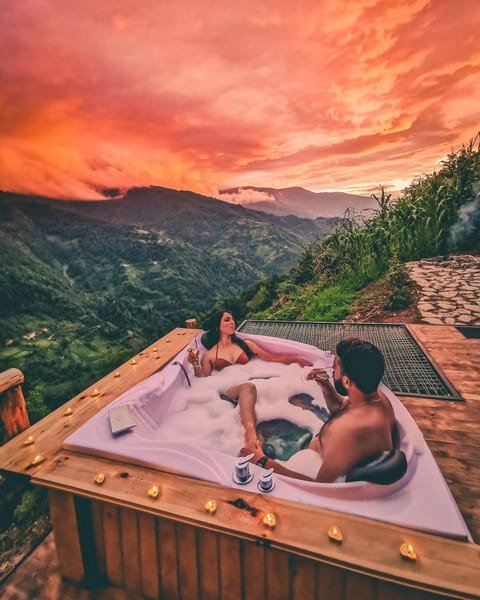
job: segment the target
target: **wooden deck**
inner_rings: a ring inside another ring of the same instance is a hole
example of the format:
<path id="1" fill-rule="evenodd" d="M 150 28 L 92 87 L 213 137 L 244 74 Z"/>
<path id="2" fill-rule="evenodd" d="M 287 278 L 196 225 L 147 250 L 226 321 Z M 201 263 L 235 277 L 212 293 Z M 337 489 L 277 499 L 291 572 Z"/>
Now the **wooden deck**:
<path id="1" fill-rule="evenodd" d="M 436 363 L 460 393 L 464 402 L 401 397 L 402 401 L 408 409 L 421 429 L 428 445 L 435 457 L 476 543 L 480 544 L 480 339 L 466 339 L 455 327 L 439 325 L 408 325 L 409 329 L 420 342 L 428 354 Z"/>
<path id="2" fill-rule="evenodd" d="M 91 584 L 98 574 L 111 584 L 150 597 L 200 597 L 235 597 L 234 588 L 242 597 L 329 598 L 430 598 L 430 592 L 463 598 L 477 598 L 480 587 L 479 546 L 330 511 L 292 503 L 256 494 L 242 493 L 242 498 L 259 511 L 256 517 L 229 504 L 239 496 L 239 491 L 155 470 L 63 451 L 63 439 L 116 397 L 163 366 L 197 334 L 198 330 L 176 329 L 118 369 L 0 449 L 0 471 L 31 477 L 33 483 L 50 487 L 51 511 L 62 576 L 71 581 Z M 409 328 L 463 396 L 464 402 L 401 397 L 422 430 L 477 544 L 480 540 L 480 402 L 478 392 L 480 381 L 480 339 L 466 339 L 454 327 L 413 325 Z M 399 545 L 405 541 L 412 543 L 421 558 L 414 564 L 399 558 Z M 325 533 L 332 523 L 340 526 L 347 540 L 340 546 L 331 543 Z M 265 529 L 260 518 L 268 511 L 275 511 L 279 520 L 275 530 Z M 219 505 L 216 515 L 207 515 L 203 509 L 204 501 L 213 497 Z M 157 483 L 162 491 L 157 501 L 147 496 L 147 489 Z M 99 471 L 106 474 L 105 484 L 99 486 L 92 480 Z M 29 434 L 36 438 L 32 446 L 23 445 Z M 42 457 L 36 465 L 31 465 L 37 455 Z M 86 547 L 95 547 L 95 553 L 85 551 Z M 317 592 L 311 595 L 312 587 L 316 581 Z M 278 581 L 278 572 L 286 574 Z"/>

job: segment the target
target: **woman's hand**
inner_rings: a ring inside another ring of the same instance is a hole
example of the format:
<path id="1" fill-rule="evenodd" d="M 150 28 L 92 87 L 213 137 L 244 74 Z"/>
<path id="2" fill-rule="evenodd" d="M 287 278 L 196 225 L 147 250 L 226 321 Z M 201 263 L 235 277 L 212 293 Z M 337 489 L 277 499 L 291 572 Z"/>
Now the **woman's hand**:
<path id="1" fill-rule="evenodd" d="M 196 348 L 189 348 L 188 350 L 188 354 L 187 358 L 188 362 L 194 366 L 194 367 L 200 365 L 199 354 L 199 350 Z"/>

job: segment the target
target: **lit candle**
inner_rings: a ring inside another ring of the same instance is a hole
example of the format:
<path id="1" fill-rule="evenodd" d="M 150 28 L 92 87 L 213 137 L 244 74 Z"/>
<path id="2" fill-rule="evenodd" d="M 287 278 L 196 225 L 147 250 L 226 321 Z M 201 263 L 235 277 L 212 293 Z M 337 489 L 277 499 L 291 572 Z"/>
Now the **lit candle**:
<path id="1" fill-rule="evenodd" d="M 157 347 L 153 347 L 153 351 L 155 354 L 158 350 Z"/>
<path id="2" fill-rule="evenodd" d="M 70 407 L 66 409 L 63 414 L 65 415 L 63 416 L 69 416 L 73 414 L 73 411 Z"/>
<path id="3" fill-rule="evenodd" d="M 32 465 L 34 466 L 39 464 L 44 461 L 44 457 L 40 455 L 37 455 L 32 459 L 31 464 Z"/>
<path id="4" fill-rule="evenodd" d="M 24 440 L 23 444 L 26 446 L 30 445 L 34 443 L 34 437 L 30 435 Z"/>
<path id="5" fill-rule="evenodd" d="M 137 363 L 137 362 L 135 358 L 132 359 L 130 364 L 132 365 L 136 365 Z"/>
<path id="6" fill-rule="evenodd" d="M 100 395 L 99 389 L 95 388 L 94 389 L 91 393 L 92 396 L 96 396 Z"/>
<path id="7" fill-rule="evenodd" d="M 333 525 L 329 528 L 328 532 L 328 536 L 329 538 L 332 542 L 341 543 L 343 542 L 343 535 L 341 531 L 337 526 Z"/>
<path id="8" fill-rule="evenodd" d="M 159 496 L 160 490 L 159 486 L 155 485 L 152 486 L 152 487 L 148 489 L 148 496 L 154 499 L 155 499 Z"/>
<path id="9" fill-rule="evenodd" d="M 204 506 L 205 511 L 209 513 L 209 514 L 213 514 L 216 512 L 217 508 L 217 503 L 215 500 L 211 499 L 206 502 Z"/>
<path id="10" fill-rule="evenodd" d="M 410 561 L 415 562 L 417 559 L 417 554 L 415 551 L 414 547 L 410 544 L 406 542 L 400 546 L 400 553 L 402 557 Z"/>
<path id="11" fill-rule="evenodd" d="M 275 514 L 272 512 L 265 514 L 264 518 L 263 516 L 263 521 L 264 525 L 272 529 L 276 526 L 276 522 L 277 522 Z"/>
<path id="12" fill-rule="evenodd" d="M 120 373 L 119 371 L 115 371 L 114 376 L 116 378 L 120 377 Z"/>
<path id="13" fill-rule="evenodd" d="M 94 477 L 94 482 L 99 485 L 103 484 L 105 480 L 105 474 L 101 472 Z"/>

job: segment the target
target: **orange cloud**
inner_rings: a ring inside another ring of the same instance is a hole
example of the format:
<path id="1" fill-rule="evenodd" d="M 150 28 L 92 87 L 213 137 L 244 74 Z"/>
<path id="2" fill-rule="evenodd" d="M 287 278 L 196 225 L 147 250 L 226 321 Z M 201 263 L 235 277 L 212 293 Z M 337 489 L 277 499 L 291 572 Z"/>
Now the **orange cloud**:
<path id="1" fill-rule="evenodd" d="M 477 133 L 480 113 L 480 48 L 477 40 L 480 6 L 475 0 L 463 0 L 461 10 L 448 0 L 409 0 L 386 3 L 380 0 L 348 0 L 340 11 L 337 1 L 292 3 L 285 0 L 269 0 L 258 4 L 230 3 L 218 8 L 210 2 L 109 0 L 99 3 L 88 0 L 81 3 L 9 3 L 3 10 L 0 76 L 0 182 L 2 189 L 61 197 L 98 198 L 98 189 L 153 184 L 215 195 L 217 188 L 239 186 L 302 186 L 315 190 L 365 191 L 381 184 L 397 189 L 417 174 L 435 169 L 442 156 Z"/>

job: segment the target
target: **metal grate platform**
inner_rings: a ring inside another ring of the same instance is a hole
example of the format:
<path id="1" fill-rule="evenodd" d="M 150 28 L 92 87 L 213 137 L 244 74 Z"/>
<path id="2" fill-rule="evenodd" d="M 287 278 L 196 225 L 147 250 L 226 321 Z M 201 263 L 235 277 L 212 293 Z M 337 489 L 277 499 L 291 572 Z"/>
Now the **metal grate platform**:
<path id="1" fill-rule="evenodd" d="M 416 396 L 439 399 L 462 400 L 457 391 L 437 366 L 427 356 L 405 325 L 401 324 L 379 324 L 267 321 L 245 320 L 237 330 L 242 333 L 264 335 L 279 337 L 310 344 L 324 350 L 335 352 L 336 344 L 344 338 L 358 337 L 374 344 L 381 350 L 385 358 L 386 368 L 383 382 L 398 395 Z"/>

